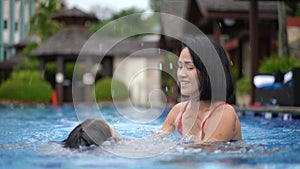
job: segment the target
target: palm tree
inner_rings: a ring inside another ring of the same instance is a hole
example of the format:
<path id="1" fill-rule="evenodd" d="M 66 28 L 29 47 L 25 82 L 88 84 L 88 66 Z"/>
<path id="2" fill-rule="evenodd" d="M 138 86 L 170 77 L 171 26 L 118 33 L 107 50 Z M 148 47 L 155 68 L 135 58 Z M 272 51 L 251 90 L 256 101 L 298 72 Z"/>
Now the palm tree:
<path id="1" fill-rule="evenodd" d="M 58 31 L 60 26 L 58 22 L 54 20 L 52 20 L 51 15 L 52 15 L 65 8 L 61 0 L 47 0 L 45 1 L 39 2 L 38 7 L 33 17 L 31 18 L 30 23 L 30 30 L 29 34 L 35 36 L 38 43 L 45 41 L 48 37 L 52 35 L 56 32 Z"/>

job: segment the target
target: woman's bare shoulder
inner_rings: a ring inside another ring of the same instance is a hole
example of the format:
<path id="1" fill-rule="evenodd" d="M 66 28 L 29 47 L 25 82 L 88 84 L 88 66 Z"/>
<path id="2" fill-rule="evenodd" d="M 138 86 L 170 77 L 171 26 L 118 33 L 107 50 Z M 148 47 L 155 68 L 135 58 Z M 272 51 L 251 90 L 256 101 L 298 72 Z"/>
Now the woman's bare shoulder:
<path id="1" fill-rule="evenodd" d="M 237 115 L 234 107 L 230 104 L 223 104 L 216 112 L 218 113 L 215 113 L 219 115 L 216 115 L 221 117 L 221 120 L 224 120 L 230 122 L 228 121 L 233 121 L 231 122 L 235 121 L 235 120 L 237 117 Z"/>
<path id="2" fill-rule="evenodd" d="M 227 104 L 226 102 L 226 104 L 218 103 L 219 104 L 215 104 L 219 107 L 215 107 L 215 112 L 213 114 L 212 119 L 220 119 L 221 117 L 221 120 L 235 119 L 237 115 L 236 114 L 235 109 L 231 104 Z"/>
<path id="3" fill-rule="evenodd" d="M 228 111 L 233 112 L 231 113 L 236 113 L 235 110 L 235 108 L 230 104 L 226 103 L 225 105 L 225 109 Z"/>
<path id="4" fill-rule="evenodd" d="M 182 102 L 175 104 L 171 110 L 178 112 L 177 113 L 183 110 L 185 106 L 187 103 L 187 101 L 183 102 Z"/>
<path id="5" fill-rule="evenodd" d="M 235 113 L 235 109 L 231 104 L 222 102 L 218 102 L 214 104 L 217 106 L 213 107 L 217 110 L 215 111 L 222 111 Z"/>
<path id="6" fill-rule="evenodd" d="M 182 102 L 175 104 L 170 111 L 168 116 L 172 117 L 174 120 L 178 115 L 179 113 L 183 111 L 184 107 L 187 103 L 188 102 Z"/>

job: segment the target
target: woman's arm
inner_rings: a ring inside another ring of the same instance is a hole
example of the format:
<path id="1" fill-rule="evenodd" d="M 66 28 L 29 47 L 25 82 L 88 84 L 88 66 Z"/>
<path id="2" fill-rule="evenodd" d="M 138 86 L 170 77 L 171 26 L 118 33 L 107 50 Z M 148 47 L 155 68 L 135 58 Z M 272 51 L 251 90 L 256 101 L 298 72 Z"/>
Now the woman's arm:
<path id="1" fill-rule="evenodd" d="M 179 112 L 180 112 L 181 106 L 183 104 L 179 103 L 174 106 L 173 107 L 168 114 L 165 120 L 161 129 L 162 132 L 173 132 L 175 129 L 175 121 L 177 117 Z"/>

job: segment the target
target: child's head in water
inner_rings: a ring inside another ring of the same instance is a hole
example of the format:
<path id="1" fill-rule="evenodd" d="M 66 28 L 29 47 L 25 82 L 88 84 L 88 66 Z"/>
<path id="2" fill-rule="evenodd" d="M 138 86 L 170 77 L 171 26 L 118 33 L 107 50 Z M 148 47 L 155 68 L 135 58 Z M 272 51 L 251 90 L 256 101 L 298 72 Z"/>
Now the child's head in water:
<path id="1" fill-rule="evenodd" d="M 109 126 L 108 124 L 101 120 L 92 119 L 88 119 L 83 122 L 74 128 L 71 132 L 66 140 L 64 140 L 65 144 L 65 147 L 72 148 L 80 148 L 81 146 L 85 146 L 87 147 L 93 145 L 99 146 L 110 137 L 113 137 L 113 131 Z"/>

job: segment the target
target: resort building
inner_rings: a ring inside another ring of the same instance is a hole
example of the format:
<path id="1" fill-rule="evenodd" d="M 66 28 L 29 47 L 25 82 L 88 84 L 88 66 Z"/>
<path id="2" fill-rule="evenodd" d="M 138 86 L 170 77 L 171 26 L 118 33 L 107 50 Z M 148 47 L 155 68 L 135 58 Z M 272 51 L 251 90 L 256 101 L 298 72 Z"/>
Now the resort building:
<path id="1" fill-rule="evenodd" d="M 162 103 L 161 93 L 155 91 L 160 88 L 161 74 L 160 66 L 164 57 L 162 51 L 157 50 L 159 38 L 159 36 L 149 36 L 137 38 L 130 38 L 124 39 L 116 37 L 102 36 L 91 32 L 87 29 L 86 25 L 91 22 L 98 21 L 95 16 L 84 12 L 76 8 L 62 11 L 51 17 L 64 24 L 63 28 L 58 32 L 50 37 L 31 52 L 31 55 L 37 57 L 40 62 L 40 68 L 42 72 L 45 71 L 45 65 L 49 62 L 54 62 L 56 65 L 56 71 L 55 80 L 52 84 L 57 93 L 58 104 L 69 102 L 82 102 L 91 101 L 92 95 L 93 82 L 98 78 L 107 77 L 112 77 L 123 82 L 129 89 L 132 104 L 139 105 L 149 105 L 149 94 L 151 94 L 152 105 L 158 105 Z M 65 68 L 68 62 L 76 62 L 77 67 L 81 65 L 84 69 L 83 76 L 78 77 L 75 68 L 73 78 L 67 78 Z M 99 77 L 94 76 L 95 71 L 100 73 Z"/>
<path id="2" fill-rule="evenodd" d="M 17 44 L 23 40 L 24 40 L 29 30 L 30 26 L 30 19 L 33 15 L 34 14 L 35 4 L 34 0 L 1 0 L 0 3 L 0 62 L 2 62 L 16 55 L 16 50 L 14 45 Z"/>

